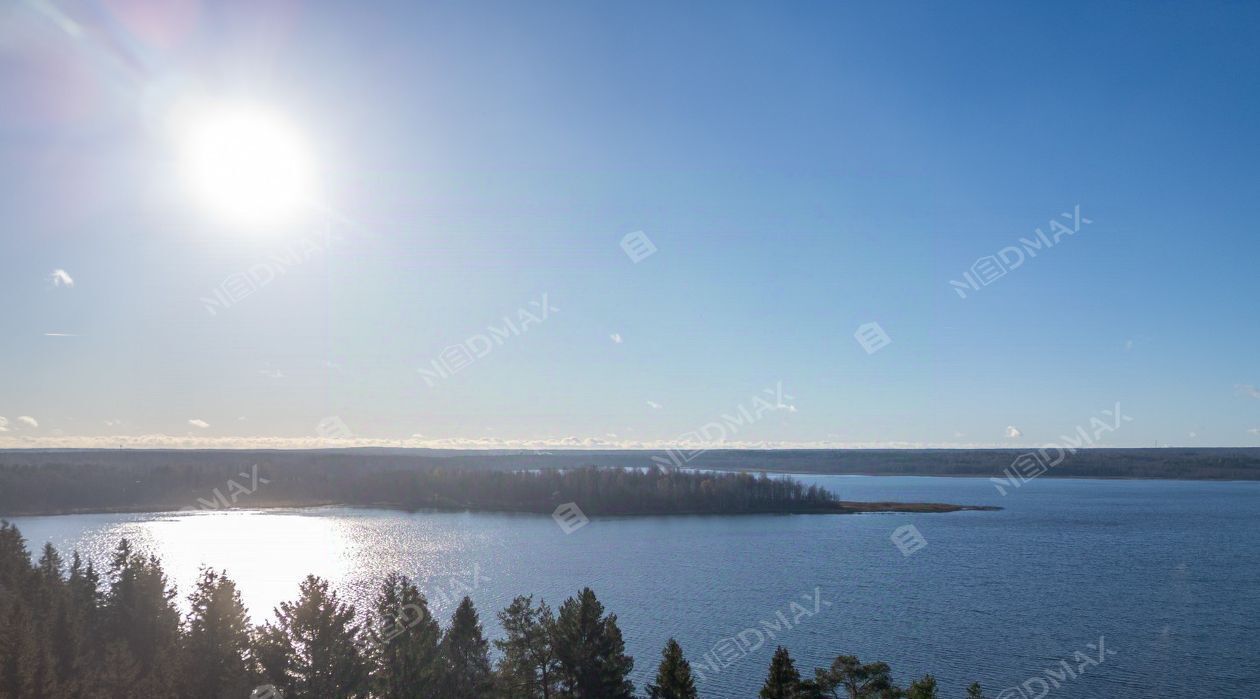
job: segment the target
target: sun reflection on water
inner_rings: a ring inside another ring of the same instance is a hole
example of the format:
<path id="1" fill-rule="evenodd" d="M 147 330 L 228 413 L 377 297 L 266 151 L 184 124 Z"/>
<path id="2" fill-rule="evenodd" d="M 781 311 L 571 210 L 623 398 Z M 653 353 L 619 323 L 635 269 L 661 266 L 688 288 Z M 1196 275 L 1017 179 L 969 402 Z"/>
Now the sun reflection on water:
<path id="1" fill-rule="evenodd" d="M 136 551 L 158 556 L 170 583 L 177 588 L 177 604 L 187 612 L 187 599 L 203 566 L 225 571 L 235 581 L 255 624 L 270 619 L 279 602 L 295 600 L 301 579 L 310 573 L 329 580 L 344 600 L 365 611 L 387 573 L 407 574 L 429 597 L 434 614 L 445 618 L 464 593 L 505 572 L 499 557 L 503 544 L 469 513 L 424 514 L 342 508 L 318 508 L 253 510 L 233 509 L 160 513 L 92 514 L 27 518 L 20 520 L 30 548 L 37 551 L 46 541 L 54 544 L 67 559 L 76 549 L 105 576 L 118 541 L 128 539 Z M 550 518 L 526 519 L 546 532 Z"/>
<path id="2" fill-rule="evenodd" d="M 138 522 L 115 534 L 130 537 L 141 551 L 158 553 L 171 581 L 177 585 L 181 601 L 186 597 L 201 567 L 224 569 L 233 580 L 250 582 L 240 587 L 243 600 L 255 620 L 269 617 L 273 608 L 281 602 L 295 597 L 301 579 L 307 572 L 336 581 L 345 577 L 350 568 L 344 531 L 335 519 L 287 511 L 247 511 L 233 510 L 178 513 L 145 522 Z"/>

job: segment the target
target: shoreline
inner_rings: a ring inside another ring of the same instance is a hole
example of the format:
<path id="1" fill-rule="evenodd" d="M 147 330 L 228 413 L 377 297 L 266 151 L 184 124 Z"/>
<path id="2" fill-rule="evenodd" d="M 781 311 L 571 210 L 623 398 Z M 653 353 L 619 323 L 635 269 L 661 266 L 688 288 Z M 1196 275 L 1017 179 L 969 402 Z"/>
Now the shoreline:
<path id="1" fill-rule="evenodd" d="M 724 473 L 759 473 L 803 477 L 876 477 L 891 478 L 895 477 L 981 479 L 997 478 L 1003 474 L 959 474 L 863 472 L 850 471 L 842 472 L 801 471 L 797 470 L 780 470 L 763 468 L 753 469 L 740 469 L 705 467 L 698 467 L 690 470 Z M 1158 481 L 1180 483 L 1257 483 L 1260 479 L 1196 478 L 1185 477 L 1181 478 L 1156 476 L 1054 475 L 1047 472 L 1037 476 L 1038 479 L 1101 481 Z"/>
<path id="2" fill-rule="evenodd" d="M 552 512 L 535 509 L 514 509 L 475 507 L 410 507 L 397 503 L 375 503 L 363 504 L 327 501 L 312 501 L 291 503 L 273 503 L 215 508 L 201 507 L 126 506 L 113 508 L 77 508 L 43 511 L 0 513 L 0 519 L 86 515 L 157 514 L 291 509 L 313 509 L 329 507 L 440 513 L 461 512 L 550 516 Z M 976 511 L 1002 511 L 1003 507 L 982 505 L 961 505 L 944 503 L 838 501 L 835 509 L 813 508 L 788 508 L 757 511 L 724 512 L 708 511 L 634 512 L 611 512 L 588 514 L 591 519 L 681 516 L 821 515 L 891 514 L 895 513 L 930 514 Z"/>

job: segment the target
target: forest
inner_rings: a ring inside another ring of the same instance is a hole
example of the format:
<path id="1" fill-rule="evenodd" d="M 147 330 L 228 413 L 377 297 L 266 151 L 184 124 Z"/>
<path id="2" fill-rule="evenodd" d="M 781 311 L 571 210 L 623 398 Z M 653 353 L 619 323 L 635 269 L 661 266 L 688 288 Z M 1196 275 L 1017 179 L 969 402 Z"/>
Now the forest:
<path id="1" fill-rule="evenodd" d="M 448 470 L 569 470 L 588 466 L 634 468 L 679 466 L 706 470 L 809 474 L 841 474 L 999 477 L 1019 456 L 1035 450 L 1036 444 L 1017 449 L 838 449 L 562 450 L 460 450 L 384 448 L 336 448 L 307 450 L 85 449 L 0 449 L 0 483 L 31 477 L 33 469 L 47 469 L 52 476 L 76 477 L 97 469 L 143 478 L 161 468 L 234 473 L 257 464 L 264 468 L 313 468 L 316 472 L 339 469 L 365 471 Z M 1220 480 L 1260 480 L 1260 448 L 1176 448 L 1082 448 L 1068 454 L 1041 477 Z"/>
<path id="2" fill-rule="evenodd" d="M 564 503 L 575 503 L 587 515 L 795 513 L 844 513 L 868 511 L 944 511 L 973 508 L 939 504 L 845 503 L 829 490 L 784 476 L 771 477 L 765 474 L 704 472 L 653 466 L 637 469 L 588 467 L 508 471 L 430 466 L 411 468 L 371 463 L 356 467 L 320 461 L 305 463 L 284 461 L 247 465 L 234 456 L 215 462 L 154 462 L 91 464 L 65 463 L 0 466 L 0 515 L 14 515 L 98 511 L 144 511 L 337 504 L 357 506 L 551 513 Z"/>
<path id="3" fill-rule="evenodd" d="M 0 699 L 182 699 L 388 699 L 631 699 L 694 699 L 706 693 L 679 644 L 672 639 L 664 646 L 654 678 L 639 690 L 629 678 L 636 661 L 627 655 L 616 615 L 608 612 L 588 587 L 553 609 L 544 601 L 521 595 L 495 615 L 502 633 L 489 641 L 478 611 L 466 596 L 444 626 L 431 616 L 427 599 L 408 578 L 392 574 L 383 579 L 369 609 L 361 611 L 342 600 L 326 581 L 311 575 L 301 582 L 295 600 L 279 604 L 269 622 L 253 625 L 235 584 L 225 573 L 203 568 L 183 613 L 158 559 L 140 554 L 125 540 L 120 541 L 103 571 L 74 553 L 68 564 L 50 543 L 34 562 L 17 527 L 0 522 Z M 745 696 L 766 699 L 936 699 L 943 696 L 931 674 L 900 688 L 886 663 L 862 663 L 852 655 L 838 655 L 830 665 L 803 676 L 784 647 L 776 648 L 762 687 L 748 687 Z M 973 684 L 955 696 L 983 699 L 981 686 Z"/>

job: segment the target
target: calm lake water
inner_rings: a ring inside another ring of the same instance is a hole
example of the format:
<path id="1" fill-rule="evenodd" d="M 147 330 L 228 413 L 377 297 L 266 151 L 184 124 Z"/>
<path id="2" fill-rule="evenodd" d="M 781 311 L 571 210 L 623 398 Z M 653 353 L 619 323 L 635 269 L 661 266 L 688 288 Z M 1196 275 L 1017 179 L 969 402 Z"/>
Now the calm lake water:
<path id="1" fill-rule="evenodd" d="M 555 605 L 587 584 L 620 619 L 640 691 L 668 636 L 677 637 L 694 666 L 712 666 L 699 684 L 702 697 L 753 697 L 759 689 L 775 644 L 786 645 L 804 672 L 842 653 L 889 662 L 900 681 L 932 671 L 942 683 L 944 698 L 963 696 L 965 684 L 978 679 L 993 698 L 1005 687 L 1024 687 L 999 699 L 1066 697 L 1092 699 L 1254 696 L 1260 673 L 1260 484 L 1036 479 L 1002 498 L 986 479 L 823 476 L 802 478 L 828 486 L 847 499 L 927 501 L 1001 505 L 1005 511 L 923 515 L 598 518 L 568 535 L 548 516 L 385 511 L 348 508 L 30 517 L 15 518 L 33 550 L 47 541 L 103 562 L 121 536 L 159 555 L 183 596 L 202 565 L 228 569 L 258 621 L 268 617 L 278 601 L 295 598 L 298 582 L 308 572 L 327 577 L 351 600 L 363 602 L 386 572 L 401 571 L 422 582 L 444 622 L 455 607 L 446 599 L 471 594 L 491 635 L 498 633 L 493 615 L 517 594 L 533 593 Z M 915 525 L 928 545 L 907 556 L 889 539 L 894 528 Z"/>

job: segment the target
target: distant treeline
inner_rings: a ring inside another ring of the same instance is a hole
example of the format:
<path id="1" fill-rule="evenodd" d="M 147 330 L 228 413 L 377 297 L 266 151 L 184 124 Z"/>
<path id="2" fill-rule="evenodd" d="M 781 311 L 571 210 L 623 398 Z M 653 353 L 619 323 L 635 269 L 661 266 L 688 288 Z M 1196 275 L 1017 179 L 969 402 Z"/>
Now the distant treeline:
<path id="1" fill-rule="evenodd" d="M 1015 449 L 923 449 L 792 450 L 622 451 L 563 450 L 549 451 L 493 451 L 366 448 L 307 450 L 0 450 L 0 470 L 14 467 L 52 465 L 115 466 L 214 465 L 243 468 L 256 464 L 394 469 L 440 468 L 473 470 L 570 469 L 586 466 L 635 467 L 674 465 L 704 469 L 786 473 L 961 476 L 998 477 L 1020 455 L 1036 450 L 1036 445 Z M 1260 480 L 1260 448 L 1178 448 L 1094 449 L 1069 452 L 1041 477 L 1140 478 L 1214 480 Z"/>
<path id="2" fill-rule="evenodd" d="M 374 466 L 353 467 L 318 462 L 269 464 L 177 463 L 165 464 L 55 464 L 0 467 L 0 514 L 136 509 L 209 509 L 338 503 L 346 505 L 552 513 L 560 505 L 574 501 L 585 515 L 708 513 L 799 513 L 847 511 L 830 491 L 786 477 L 732 473 L 703 473 L 674 469 L 614 469 L 589 467 L 566 470 L 499 471 L 433 467 L 405 468 Z"/>
<path id="3" fill-rule="evenodd" d="M 1024 450 L 706 451 L 684 460 L 680 452 L 489 452 L 371 449 L 292 451 L 274 450 L 20 450 L 0 451 L 0 514 L 12 515 L 88 511 L 277 506 L 340 503 L 349 505 L 548 512 L 564 502 L 576 502 L 587 515 L 632 514 L 856 511 L 822 489 L 804 487 L 792 480 L 745 475 L 756 472 L 913 474 L 1007 478 L 1013 462 Z M 1098 449 L 1066 455 L 1040 477 L 1064 476 L 1129 478 L 1260 479 L 1260 449 Z M 683 463 L 689 469 L 661 468 L 661 464 Z M 946 506 L 917 510 L 944 511 Z"/>
<path id="4" fill-rule="evenodd" d="M 413 582 L 396 574 L 386 577 L 365 614 L 342 601 L 326 581 L 310 575 L 300 584 L 296 601 L 280 603 L 271 622 L 252 626 L 236 585 L 224 573 L 204 569 L 189 597 L 189 614 L 181 614 L 159 559 L 139 554 L 123 539 L 103 572 L 74 554 L 68 567 L 50 543 L 33 565 L 19 530 L 6 523 L 0 524 L 0 699 L 244 699 L 473 699 L 631 699 L 637 692 L 629 677 L 636 661 L 626 653 L 616 614 L 609 614 L 588 587 L 556 609 L 523 595 L 497 614 L 503 635 L 489 643 L 472 600 L 465 596 L 444 630 L 432 616 L 426 599 Z M 764 699 L 937 699 L 937 682 L 929 675 L 902 689 L 894 684 L 888 665 L 841 655 L 811 678 L 800 676 L 786 648 L 777 648 L 758 696 Z M 696 680 L 679 644 L 671 639 L 666 645 L 654 680 L 643 689 L 650 699 L 697 699 Z M 983 699 L 979 684 L 967 688 L 968 699 Z"/>

